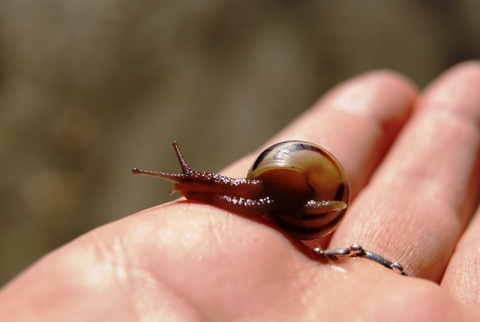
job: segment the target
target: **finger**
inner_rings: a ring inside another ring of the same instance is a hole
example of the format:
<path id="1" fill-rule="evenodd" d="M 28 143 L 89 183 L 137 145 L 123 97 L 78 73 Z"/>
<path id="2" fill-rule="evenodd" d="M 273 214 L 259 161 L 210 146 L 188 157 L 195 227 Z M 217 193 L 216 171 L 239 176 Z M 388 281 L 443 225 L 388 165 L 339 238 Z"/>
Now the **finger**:
<path id="1" fill-rule="evenodd" d="M 293 122 L 284 130 L 270 140 L 261 150 L 273 143 L 288 140 L 297 139 L 313 142 L 329 150 L 343 165 L 349 178 L 353 197 L 368 180 L 370 175 L 386 153 L 390 144 L 407 119 L 415 97 L 415 91 L 409 81 L 397 74 L 387 71 L 376 71 L 357 77 L 338 86 L 329 93 L 312 108 Z M 246 171 L 260 151 L 242 160 L 226 170 L 229 175 L 236 176 L 244 176 Z"/>
<path id="2" fill-rule="evenodd" d="M 446 290 L 460 301 L 480 310 L 480 289 L 478 285 L 480 278 L 480 206 L 477 210 L 473 220 L 457 245 L 456 249 L 449 263 L 445 274 L 441 284 Z"/>
<path id="3" fill-rule="evenodd" d="M 404 78 L 396 73 L 385 71 L 378 71 L 365 74 L 339 85 L 330 92 L 311 109 L 294 121 L 285 129 L 266 143 L 259 151 L 245 158 L 226 170 L 227 175 L 238 177 L 243 177 L 257 155 L 270 144 L 286 140 L 298 139 L 313 142 L 329 150 L 340 162 L 344 166 L 350 185 L 350 199 L 352 200 L 369 179 L 370 175 L 385 155 L 391 143 L 410 115 L 415 97 L 415 91 L 412 85 Z M 311 247 L 326 247 L 331 235 L 319 240 L 304 242 Z"/>
<path id="4" fill-rule="evenodd" d="M 403 263 L 412 274 L 425 277 L 439 281 L 457 241 L 469 217 L 474 197 L 473 192 L 478 181 L 475 176 L 475 169 L 478 163 L 480 104 L 480 65 L 475 62 L 458 66 L 447 72 L 429 87 L 419 102 L 415 113 L 401 134 L 384 162 L 373 177 L 371 182 L 354 204 L 334 238 L 334 244 L 353 242 L 361 242 L 365 248 L 378 252 Z"/>

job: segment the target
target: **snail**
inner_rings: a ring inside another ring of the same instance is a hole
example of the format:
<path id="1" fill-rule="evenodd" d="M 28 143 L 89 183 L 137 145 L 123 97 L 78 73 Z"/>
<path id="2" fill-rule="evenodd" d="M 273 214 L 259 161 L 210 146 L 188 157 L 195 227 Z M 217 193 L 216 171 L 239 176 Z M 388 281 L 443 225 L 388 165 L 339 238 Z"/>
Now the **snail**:
<path id="1" fill-rule="evenodd" d="M 193 171 L 185 160 L 176 142 L 172 144 L 183 172 L 175 174 L 137 169 L 132 169 L 132 173 L 152 176 L 173 182 L 175 186 L 170 190 L 170 194 L 178 192 L 188 200 L 200 201 L 232 212 L 248 216 L 261 216 L 266 215 L 281 228 L 297 240 L 310 240 L 327 235 L 337 228 L 345 214 L 349 203 L 349 183 L 342 165 L 330 152 L 310 142 L 293 140 L 274 144 L 261 153 L 248 171 L 246 178 L 233 178 L 213 173 Z M 315 247 L 314 253 L 336 257 L 366 257 L 404 275 L 403 268 L 399 263 L 393 263 L 374 253 L 365 250 L 356 244 L 344 249 L 324 250 Z"/>
<path id="2" fill-rule="evenodd" d="M 182 169 L 181 174 L 172 174 L 134 169 L 133 174 L 141 173 L 161 178 L 176 183 L 170 193 L 179 192 L 187 199 L 201 201 L 229 211 L 249 216 L 269 215 L 271 219 L 294 237 L 301 240 L 307 240 L 326 235 L 336 228 L 346 212 L 349 198 L 349 184 L 342 166 L 329 152 L 311 143 L 300 141 L 286 141 L 274 145 L 263 151 L 255 161 L 244 179 L 233 178 L 211 173 L 193 171 L 184 159 L 176 142 L 172 143 Z"/>

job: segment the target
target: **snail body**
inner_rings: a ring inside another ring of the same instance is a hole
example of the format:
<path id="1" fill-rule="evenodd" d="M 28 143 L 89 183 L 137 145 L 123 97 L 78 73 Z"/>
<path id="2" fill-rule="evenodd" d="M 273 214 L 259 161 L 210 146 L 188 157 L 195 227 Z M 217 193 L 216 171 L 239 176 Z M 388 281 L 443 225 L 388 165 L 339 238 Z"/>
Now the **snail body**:
<path id="1" fill-rule="evenodd" d="M 177 174 L 133 169 L 132 173 L 149 175 L 173 182 L 174 186 L 169 193 L 178 192 L 188 200 L 200 201 L 230 211 L 248 216 L 257 216 L 266 215 L 278 225 L 294 237 L 301 240 L 310 240 L 330 233 L 338 226 L 346 211 L 349 200 L 349 183 L 342 166 L 331 153 L 316 145 L 305 141 L 286 141 L 272 145 L 261 153 L 248 171 L 246 178 L 232 178 L 213 173 L 193 171 L 185 160 L 176 142 L 172 144 L 183 172 Z"/>

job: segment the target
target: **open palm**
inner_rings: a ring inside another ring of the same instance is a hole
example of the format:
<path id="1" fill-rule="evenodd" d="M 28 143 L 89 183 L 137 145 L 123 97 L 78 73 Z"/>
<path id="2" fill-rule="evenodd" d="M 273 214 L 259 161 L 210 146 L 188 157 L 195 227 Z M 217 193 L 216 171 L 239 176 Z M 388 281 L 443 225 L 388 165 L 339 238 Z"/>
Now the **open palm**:
<path id="1" fill-rule="evenodd" d="M 314 260 L 286 235 L 270 226 L 200 203 L 177 201 L 149 209 L 92 231 L 48 255 L 4 287 L 0 293 L 0 316 L 21 320 L 84 320 L 223 321 L 234 320 L 261 321 L 378 320 L 383 319 L 405 321 L 415 319 L 427 321 L 480 319 L 480 216 L 478 208 L 480 123 L 480 64 L 471 62 L 457 66 L 443 75 L 418 96 L 407 80 L 392 72 L 380 71 L 368 73 L 338 86 L 268 143 L 291 139 L 307 140 L 327 148 L 340 160 L 349 176 L 353 198 L 345 218 L 338 229 L 327 239 L 316 241 L 324 247 L 344 247 L 357 243 L 391 260 L 402 263 L 410 277 L 402 276 L 364 258 L 330 262 Z M 251 154 L 225 170 L 224 174 L 242 178 L 256 154 Z"/>

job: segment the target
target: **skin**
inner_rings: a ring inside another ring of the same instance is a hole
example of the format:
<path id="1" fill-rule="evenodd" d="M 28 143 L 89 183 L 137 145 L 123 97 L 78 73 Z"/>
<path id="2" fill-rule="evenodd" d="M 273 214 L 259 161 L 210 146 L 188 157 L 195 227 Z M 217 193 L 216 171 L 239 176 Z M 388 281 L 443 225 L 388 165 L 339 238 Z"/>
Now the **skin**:
<path id="1" fill-rule="evenodd" d="M 268 225 L 200 203 L 177 201 L 151 208 L 94 230 L 47 255 L 6 285 L 0 292 L 0 316 L 15 320 L 96 320 L 125 321 L 140 320 L 217 321 L 238 320 L 287 321 L 398 320 L 449 321 L 480 320 L 480 214 L 478 199 L 480 156 L 480 62 L 467 62 L 449 69 L 419 94 L 404 76 L 388 71 L 375 71 L 357 77 L 338 86 L 256 152 L 244 158 L 223 171 L 225 175 L 241 177 L 261 149 L 274 142 L 293 138 L 314 142 L 330 150 L 345 167 L 351 183 L 353 200 L 343 222 L 332 235 L 316 242 L 324 247 L 345 247 L 355 243 L 404 265 L 411 277 L 401 276 L 373 262 L 363 259 L 348 259 L 341 261 L 314 261 L 296 243 Z"/>

